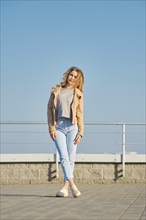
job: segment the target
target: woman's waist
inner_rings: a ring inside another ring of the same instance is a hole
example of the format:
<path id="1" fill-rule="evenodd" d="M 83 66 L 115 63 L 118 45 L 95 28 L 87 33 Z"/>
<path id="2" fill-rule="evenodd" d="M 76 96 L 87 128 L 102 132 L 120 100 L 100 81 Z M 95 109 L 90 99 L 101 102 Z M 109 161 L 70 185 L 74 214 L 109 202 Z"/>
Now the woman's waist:
<path id="1" fill-rule="evenodd" d="M 57 123 L 61 121 L 64 122 L 72 122 L 72 120 L 73 119 L 64 117 L 60 117 L 57 119 Z"/>
<path id="2" fill-rule="evenodd" d="M 62 128 L 60 127 L 64 128 L 71 127 L 75 125 L 76 124 L 72 123 L 72 119 L 70 118 L 60 117 L 62 118 L 58 118 L 57 123 L 57 127 L 59 127 Z"/>

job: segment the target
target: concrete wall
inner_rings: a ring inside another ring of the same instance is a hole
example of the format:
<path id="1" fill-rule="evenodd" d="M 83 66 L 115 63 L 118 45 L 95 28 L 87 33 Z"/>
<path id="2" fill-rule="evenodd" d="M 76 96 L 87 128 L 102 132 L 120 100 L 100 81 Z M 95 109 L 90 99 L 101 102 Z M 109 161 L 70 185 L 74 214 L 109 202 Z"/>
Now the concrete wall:
<path id="1" fill-rule="evenodd" d="M 75 167 L 74 175 L 76 183 L 145 183 L 146 171 L 146 163 L 126 163 L 125 168 L 125 177 L 122 177 L 122 163 L 90 162 L 76 162 Z M 23 184 L 54 183 L 63 182 L 63 175 L 61 167 L 59 162 L 59 179 L 56 178 L 56 166 L 55 162 L 2 162 L 0 165 L 1 184 Z"/>

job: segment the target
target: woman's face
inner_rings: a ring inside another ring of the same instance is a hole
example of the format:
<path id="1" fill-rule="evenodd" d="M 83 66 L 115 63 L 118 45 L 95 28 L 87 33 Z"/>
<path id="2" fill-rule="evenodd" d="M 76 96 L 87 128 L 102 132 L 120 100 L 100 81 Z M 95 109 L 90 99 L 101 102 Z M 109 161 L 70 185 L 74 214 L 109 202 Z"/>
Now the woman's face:
<path id="1" fill-rule="evenodd" d="M 77 77 L 78 73 L 74 70 L 70 72 L 67 78 L 67 85 L 69 86 L 73 86 L 74 83 Z"/>

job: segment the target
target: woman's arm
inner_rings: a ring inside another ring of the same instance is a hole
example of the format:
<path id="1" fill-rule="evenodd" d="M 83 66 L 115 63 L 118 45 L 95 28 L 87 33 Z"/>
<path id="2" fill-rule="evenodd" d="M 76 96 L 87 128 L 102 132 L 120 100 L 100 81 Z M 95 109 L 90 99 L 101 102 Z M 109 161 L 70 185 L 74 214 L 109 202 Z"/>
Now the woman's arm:
<path id="1" fill-rule="evenodd" d="M 84 132 L 84 128 L 83 115 L 83 96 L 84 95 L 80 96 L 79 101 L 79 105 L 77 107 L 76 114 L 77 118 L 78 132 L 78 136 L 79 134 L 82 138 Z"/>
<path id="2" fill-rule="evenodd" d="M 54 103 L 53 94 L 51 94 L 48 102 L 47 109 L 47 118 L 49 129 L 50 135 L 52 139 L 54 139 L 52 138 L 56 136 L 52 133 L 56 132 L 56 128 L 54 124 Z"/>

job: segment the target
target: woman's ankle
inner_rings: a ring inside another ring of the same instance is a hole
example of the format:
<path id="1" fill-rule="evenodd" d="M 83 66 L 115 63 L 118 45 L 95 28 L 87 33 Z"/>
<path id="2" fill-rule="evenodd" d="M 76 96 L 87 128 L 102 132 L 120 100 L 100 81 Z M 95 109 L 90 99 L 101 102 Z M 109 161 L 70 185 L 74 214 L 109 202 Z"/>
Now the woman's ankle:
<path id="1" fill-rule="evenodd" d="M 75 185 L 73 179 L 68 179 L 68 184 L 69 182 L 70 187 L 74 185 Z"/>
<path id="2" fill-rule="evenodd" d="M 69 182 L 65 182 L 63 187 L 66 189 L 68 189 L 69 185 Z"/>

